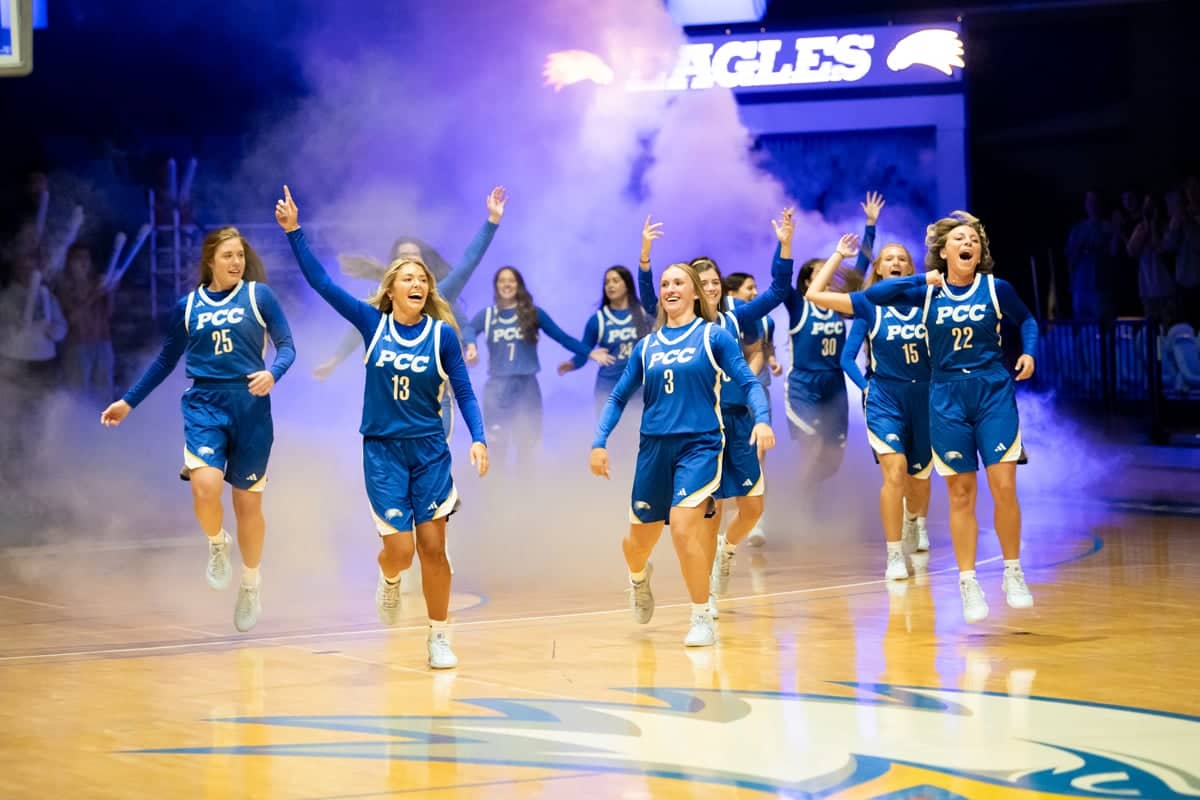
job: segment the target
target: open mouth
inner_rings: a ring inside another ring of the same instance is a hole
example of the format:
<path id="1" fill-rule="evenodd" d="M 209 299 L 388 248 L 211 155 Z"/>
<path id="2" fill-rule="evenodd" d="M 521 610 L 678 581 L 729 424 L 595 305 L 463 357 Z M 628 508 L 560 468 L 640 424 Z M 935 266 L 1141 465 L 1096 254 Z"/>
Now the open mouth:
<path id="1" fill-rule="evenodd" d="M 959 261 L 963 263 L 967 263 L 971 261 L 974 254 L 974 251 L 969 248 L 964 248 L 959 250 L 958 257 Z"/>
<path id="2" fill-rule="evenodd" d="M 889 277 L 901 277 L 903 274 L 903 270 L 899 268 L 892 268 L 888 273 Z"/>
<path id="3" fill-rule="evenodd" d="M 412 292 L 407 296 L 410 301 L 419 302 L 423 302 L 424 298 L 423 294 L 419 292 Z"/>

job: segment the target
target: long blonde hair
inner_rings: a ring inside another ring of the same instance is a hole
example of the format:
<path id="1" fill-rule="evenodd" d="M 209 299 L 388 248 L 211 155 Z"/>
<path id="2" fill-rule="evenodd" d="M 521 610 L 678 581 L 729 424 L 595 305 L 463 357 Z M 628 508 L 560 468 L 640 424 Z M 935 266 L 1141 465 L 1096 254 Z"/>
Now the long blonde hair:
<path id="1" fill-rule="evenodd" d="M 717 318 L 717 312 L 703 291 L 698 270 L 687 262 L 679 262 L 670 265 L 664 270 L 663 275 L 668 269 L 679 268 L 685 272 L 693 285 L 696 297 L 693 307 L 694 313 L 699 317 L 709 322 L 715 322 Z M 667 318 L 666 312 L 660 296 L 656 317 L 655 330 L 662 328 L 666 324 Z"/>
<path id="2" fill-rule="evenodd" d="M 870 269 L 862 285 L 863 290 L 871 287 L 881 279 L 878 272 L 878 269 L 882 261 L 883 255 L 888 248 L 899 248 L 905 255 L 915 274 L 915 266 L 911 254 L 903 244 L 893 242 L 885 245 L 879 249 L 878 254 L 871 264 Z"/>
<path id="3" fill-rule="evenodd" d="M 262 260 L 235 226 L 227 226 L 209 232 L 203 241 L 199 269 L 200 286 L 210 285 L 213 279 L 213 262 L 218 248 L 224 243 L 235 238 L 240 240 L 244 250 L 245 261 L 243 280 L 265 283 L 267 278 L 265 267 Z"/>
<path id="4" fill-rule="evenodd" d="M 984 228 L 979 219 L 964 211 L 956 210 L 949 215 L 928 226 L 925 241 L 927 248 L 925 263 L 927 270 L 936 270 L 945 274 L 948 268 L 945 260 L 939 253 L 945 247 L 949 233 L 959 226 L 966 225 L 975 230 L 980 240 L 981 252 L 976 271 L 987 275 L 993 271 L 994 264 L 990 251 L 989 241 Z"/>
<path id="5" fill-rule="evenodd" d="M 400 258 L 392 261 L 385 271 L 378 289 L 365 301 L 385 314 L 392 314 L 393 304 L 388 293 L 402 268 L 410 264 L 419 266 L 426 274 L 429 290 L 421 312 L 436 320 L 440 320 L 449 325 L 457 332 L 459 328 L 449 303 L 437 292 L 436 279 L 429 267 L 422 260 L 411 258 Z"/>

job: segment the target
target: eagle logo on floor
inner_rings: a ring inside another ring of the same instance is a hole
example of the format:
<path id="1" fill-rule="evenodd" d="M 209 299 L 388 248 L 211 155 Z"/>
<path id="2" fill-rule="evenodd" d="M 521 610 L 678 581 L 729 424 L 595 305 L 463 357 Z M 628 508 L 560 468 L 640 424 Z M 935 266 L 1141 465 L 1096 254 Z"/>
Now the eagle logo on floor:
<path id="1" fill-rule="evenodd" d="M 239 755 L 429 761 L 626 773 L 823 798 L 860 786 L 855 796 L 902 798 L 920 788 L 929 797 L 954 798 L 1006 790 L 1015 795 L 1173 799 L 1200 797 L 1200 767 L 1188 745 L 1200 735 L 1200 718 L 1060 699 L 836 681 L 842 695 L 659 688 L 623 689 L 639 696 L 638 702 L 488 698 L 459 700 L 477 713 L 429 716 L 273 716 L 212 719 L 213 723 L 258 726 L 253 739 L 263 741 L 263 728 L 324 730 L 334 741 L 137 750 L 142 754 Z M 336 742 L 339 733 L 353 737 Z"/>

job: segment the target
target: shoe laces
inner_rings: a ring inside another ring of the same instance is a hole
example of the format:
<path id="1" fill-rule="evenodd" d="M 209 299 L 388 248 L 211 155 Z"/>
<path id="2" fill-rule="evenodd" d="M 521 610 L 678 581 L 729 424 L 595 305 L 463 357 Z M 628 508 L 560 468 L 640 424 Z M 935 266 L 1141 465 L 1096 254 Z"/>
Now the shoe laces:
<path id="1" fill-rule="evenodd" d="M 429 645 L 430 649 L 435 651 L 440 654 L 447 654 L 451 652 L 450 643 L 447 634 L 442 631 L 436 631 L 431 634 L 429 640 Z"/>
<path id="2" fill-rule="evenodd" d="M 1028 589 L 1023 572 L 1019 569 L 1005 571 L 1004 579 L 1005 587 L 1007 592 L 1028 593 Z"/>
<path id="3" fill-rule="evenodd" d="M 984 600 L 982 589 L 977 579 L 969 579 L 960 582 L 960 587 L 964 600 L 969 603 L 982 603 Z"/>
<path id="4" fill-rule="evenodd" d="M 384 586 L 382 594 L 382 604 L 385 608 L 392 609 L 396 608 L 399 604 L 400 592 L 400 582 L 392 583 L 384 581 Z"/>

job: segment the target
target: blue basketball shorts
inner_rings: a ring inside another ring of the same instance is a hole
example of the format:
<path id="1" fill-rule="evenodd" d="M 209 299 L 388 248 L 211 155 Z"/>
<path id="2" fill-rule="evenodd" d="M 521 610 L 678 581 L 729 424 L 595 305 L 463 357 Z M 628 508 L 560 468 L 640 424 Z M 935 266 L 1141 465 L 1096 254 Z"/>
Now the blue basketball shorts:
<path id="1" fill-rule="evenodd" d="M 978 467 L 977 452 L 985 467 L 1004 462 L 1016 462 L 1021 458 L 1022 446 L 1014 383 L 1006 371 L 984 372 L 962 380 L 932 382 L 930 389 L 930 437 L 936 471 L 943 476 L 975 471 Z"/>
<path id="2" fill-rule="evenodd" d="M 690 433 L 659 436 L 641 434 L 633 485 L 631 503 L 631 523 L 650 523 L 668 520 L 671 507 L 695 508 L 706 502 L 721 485 L 724 438 L 720 430 L 703 433 Z"/>
<path id="3" fill-rule="evenodd" d="M 930 391 L 928 382 L 913 382 L 883 379 L 874 376 L 870 383 L 865 405 L 865 416 L 868 439 L 874 452 L 879 455 L 899 453 L 906 456 L 909 475 L 925 479 L 932 473 L 932 458 L 930 440 Z"/>
<path id="4" fill-rule="evenodd" d="M 445 517 L 452 513 L 458 497 L 451 470 L 451 454 L 444 438 L 440 433 L 408 439 L 386 439 L 367 437 L 363 439 L 363 467 L 366 490 L 376 527 L 381 536 L 415 530 L 416 525 Z"/>
<path id="5" fill-rule="evenodd" d="M 839 370 L 804 371 L 794 370 L 789 373 L 786 398 L 789 429 L 793 439 L 810 436 L 818 436 L 828 443 L 845 448 L 848 425 L 848 399 L 844 374 Z"/>
<path id="6" fill-rule="evenodd" d="M 765 484 L 756 446 L 748 443 L 755 423 L 753 415 L 746 407 L 722 407 L 721 411 L 724 422 L 725 440 L 721 484 L 714 496 L 718 499 L 763 495 Z"/>
<path id="7" fill-rule="evenodd" d="M 186 470 L 212 466 L 223 471 L 225 481 L 235 488 L 259 493 L 265 489 L 267 468 L 273 441 L 273 425 L 269 396 L 258 397 L 249 393 L 246 379 L 232 381 L 197 381 L 180 397 L 185 439 L 184 458 Z"/>

